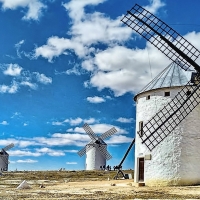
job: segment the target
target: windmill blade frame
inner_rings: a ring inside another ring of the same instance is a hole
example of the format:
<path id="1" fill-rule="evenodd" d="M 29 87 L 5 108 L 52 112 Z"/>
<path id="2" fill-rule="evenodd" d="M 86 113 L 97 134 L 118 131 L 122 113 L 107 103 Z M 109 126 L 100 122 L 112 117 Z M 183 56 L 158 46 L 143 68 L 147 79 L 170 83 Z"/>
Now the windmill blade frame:
<path id="1" fill-rule="evenodd" d="M 147 146 L 150 151 L 154 149 L 157 145 L 169 135 L 174 129 L 177 126 L 186 118 L 188 114 L 192 112 L 197 105 L 199 105 L 200 101 L 200 82 L 196 85 L 191 85 L 191 81 L 189 81 L 187 85 L 183 87 L 179 93 L 166 105 L 160 110 L 143 126 L 141 130 L 137 131 L 143 143 Z"/>
<path id="2" fill-rule="evenodd" d="M 89 143 L 79 151 L 78 150 L 78 154 L 81 158 L 85 153 L 86 155 L 86 152 L 93 148 L 92 143 L 93 145 L 93 141 L 92 141 Z"/>
<path id="3" fill-rule="evenodd" d="M 197 73 L 192 75 L 191 79 L 174 98 L 172 101 L 171 101 L 154 115 L 145 125 L 142 124 L 138 133 L 143 143 L 147 146 L 150 151 L 154 149 L 161 141 L 167 137 L 169 133 L 173 131 L 175 127 L 179 125 L 186 117 L 200 102 L 200 66 L 194 61 L 200 56 L 200 51 L 196 48 L 179 34 L 165 23 L 161 20 L 148 11 L 137 4 L 122 18 L 121 21 L 142 36 L 170 59 L 180 66 L 183 69 L 187 71 L 191 69 L 191 67 L 195 69 Z"/>
<path id="4" fill-rule="evenodd" d="M 102 155 L 104 157 L 105 157 L 106 160 L 108 160 L 112 158 L 112 157 L 109 153 L 104 147 L 103 149 L 104 145 L 95 144 L 95 146 L 99 151 Z"/>
<path id="5" fill-rule="evenodd" d="M 114 128 L 114 127 L 110 129 L 104 133 L 100 136 L 98 137 L 93 131 L 90 126 L 86 123 L 83 126 L 83 128 L 87 134 L 88 134 L 91 139 L 91 141 L 84 147 L 79 151 L 78 152 L 77 154 L 81 157 L 85 154 L 90 150 L 93 148 L 96 148 L 105 159 L 108 160 L 112 158 L 112 157 L 109 153 L 105 147 L 108 145 L 103 141 L 103 140 L 109 137 L 118 131 Z"/>
<path id="6" fill-rule="evenodd" d="M 112 128 L 101 135 L 99 138 L 103 140 L 111 136 L 118 131 L 114 128 L 116 127 L 114 127 Z"/>
<path id="7" fill-rule="evenodd" d="M 141 35 L 163 53 L 170 59 L 174 61 L 178 60 L 177 64 L 185 70 L 187 70 L 192 67 L 193 68 L 200 72 L 200 67 L 195 61 L 200 55 L 200 51 L 174 30 L 161 20 L 151 13 L 137 4 L 129 11 L 127 11 L 127 14 L 123 17 L 121 21 L 129 27 Z"/>
<path id="8" fill-rule="evenodd" d="M 83 126 L 83 128 L 88 135 L 91 139 L 94 143 L 98 138 L 91 128 L 86 122 Z"/>
<path id="9" fill-rule="evenodd" d="M 4 151 L 8 151 L 10 149 L 14 147 L 14 144 L 12 143 L 3 148 Z"/>

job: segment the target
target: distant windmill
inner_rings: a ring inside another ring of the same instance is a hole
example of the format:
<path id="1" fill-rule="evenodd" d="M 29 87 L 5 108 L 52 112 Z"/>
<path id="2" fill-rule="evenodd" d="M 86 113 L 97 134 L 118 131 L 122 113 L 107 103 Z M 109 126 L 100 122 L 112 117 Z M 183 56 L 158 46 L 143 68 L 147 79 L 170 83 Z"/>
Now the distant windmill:
<path id="1" fill-rule="evenodd" d="M 85 153 L 86 155 L 86 170 L 91 170 L 100 169 L 100 166 L 106 166 L 106 160 L 108 160 L 112 158 L 112 157 L 107 150 L 107 144 L 102 140 L 104 140 L 112 135 L 118 131 L 114 128 L 114 127 L 104 133 L 100 136 L 97 136 L 93 131 L 88 124 L 84 124 L 83 128 L 87 134 L 88 134 L 91 139 L 91 141 L 82 149 L 78 152 L 78 154 L 81 158 Z"/>
<path id="2" fill-rule="evenodd" d="M 14 147 L 14 144 L 12 143 L 7 146 L 1 149 L 0 154 L 0 170 L 2 171 L 6 171 L 8 170 L 9 158 L 9 154 L 7 152 L 8 150 Z"/>

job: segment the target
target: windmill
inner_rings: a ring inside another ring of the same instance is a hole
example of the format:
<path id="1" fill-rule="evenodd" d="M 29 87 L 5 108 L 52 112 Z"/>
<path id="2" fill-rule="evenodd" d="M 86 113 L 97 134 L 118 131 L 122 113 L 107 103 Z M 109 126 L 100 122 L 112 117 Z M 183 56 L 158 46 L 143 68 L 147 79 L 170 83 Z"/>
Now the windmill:
<path id="1" fill-rule="evenodd" d="M 112 158 L 112 157 L 107 150 L 107 144 L 103 141 L 118 131 L 114 128 L 114 127 L 107 131 L 101 135 L 100 136 L 96 135 L 88 124 L 84 124 L 83 128 L 90 138 L 91 140 L 87 145 L 78 152 L 78 155 L 81 157 L 86 154 L 86 170 L 89 170 L 100 169 L 100 166 L 106 166 L 106 160 L 108 160 Z"/>
<path id="2" fill-rule="evenodd" d="M 1 149 L 0 154 L 0 170 L 3 171 L 7 171 L 8 169 L 9 160 L 8 162 L 9 157 L 9 154 L 7 152 L 8 150 L 14 147 L 14 144 L 12 143 L 7 146 Z"/>
<path id="3" fill-rule="evenodd" d="M 136 182 L 143 181 L 147 181 L 149 185 L 152 184 L 187 185 L 200 183 L 199 174 L 196 164 L 200 161 L 198 153 L 200 153 L 196 142 L 198 138 L 199 126 L 192 124 L 192 119 L 199 122 L 200 118 L 197 112 L 199 108 L 197 107 L 200 102 L 200 66 L 194 61 L 200 56 L 200 51 L 191 44 L 179 34 L 165 23 L 147 10 L 137 4 L 129 10 L 123 18 L 122 22 L 142 36 L 170 59 L 178 66 L 185 71 L 192 71 L 190 80 L 180 87 L 172 87 L 179 91 L 172 99 L 166 97 L 167 102 L 164 106 L 160 106 L 160 109 L 155 114 L 150 116 L 148 120 L 144 121 L 140 121 L 136 126 L 137 130 L 136 141 L 137 146 L 137 140 L 143 144 L 136 149 L 135 170 Z M 156 95 L 152 95 L 154 100 L 159 100 L 160 105 L 165 103 L 160 103 L 162 98 L 158 95 L 159 91 L 158 90 Z M 149 91 L 145 91 L 140 97 L 144 101 L 144 95 L 147 95 L 146 100 L 150 99 Z M 187 134 L 191 132 L 191 137 Z M 141 113 L 139 113 L 140 118 L 141 120 Z M 193 156 L 189 156 L 192 152 Z M 153 170 L 151 173 L 149 169 Z M 192 117 L 191 113 L 194 113 Z"/>

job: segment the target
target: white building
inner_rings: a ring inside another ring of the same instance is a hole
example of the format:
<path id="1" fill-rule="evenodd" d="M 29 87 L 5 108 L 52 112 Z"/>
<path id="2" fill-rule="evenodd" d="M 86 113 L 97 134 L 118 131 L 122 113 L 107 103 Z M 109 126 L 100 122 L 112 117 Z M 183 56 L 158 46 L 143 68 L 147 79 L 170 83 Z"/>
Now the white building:
<path id="1" fill-rule="evenodd" d="M 143 182 L 147 185 L 191 185 L 200 184 L 200 106 L 197 106 L 174 130 L 159 144 L 151 151 L 142 143 L 137 131 L 139 131 L 139 124 L 143 123 L 144 124 L 175 96 L 180 90 L 191 78 L 191 72 L 186 72 L 174 63 L 172 63 L 141 91 L 133 98 L 136 102 L 136 132 L 135 155 L 135 175 L 134 182 Z"/>
<path id="2" fill-rule="evenodd" d="M 94 144 L 87 144 L 86 147 L 87 150 L 88 148 L 90 149 L 85 152 L 87 152 L 86 155 L 86 170 L 99 170 L 100 168 L 101 167 L 106 166 L 106 157 L 102 155 L 102 154 L 99 149 L 94 146 Z M 104 145 L 102 140 L 100 145 L 101 147 L 101 151 L 104 152 L 106 151 L 107 147 L 106 142 Z M 90 146 L 91 145 L 94 147 L 90 148 Z"/>

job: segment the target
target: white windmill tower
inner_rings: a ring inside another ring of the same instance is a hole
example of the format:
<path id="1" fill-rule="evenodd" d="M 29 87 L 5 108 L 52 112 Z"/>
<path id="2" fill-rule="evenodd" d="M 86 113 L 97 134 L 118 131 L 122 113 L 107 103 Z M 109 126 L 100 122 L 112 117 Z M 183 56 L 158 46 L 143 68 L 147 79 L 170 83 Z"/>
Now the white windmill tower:
<path id="1" fill-rule="evenodd" d="M 7 146 L 1 149 L 0 154 L 0 171 L 8 171 L 9 158 L 9 154 L 7 152 L 8 150 L 14 147 L 14 144 L 12 143 Z"/>
<path id="2" fill-rule="evenodd" d="M 107 144 L 103 141 L 118 131 L 114 128 L 114 127 L 104 133 L 100 136 L 97 136 L 93 131 L 88 124 L 84 124 L 83 128 L 87 134 L 88 134 L 91 139 L 91 142 L 90 142 L 82 149 L 78 152 L 78 154 L 80 157 L 86 154 L 86 170 L 96 170 L 100 169 L 100 166 L 106 166 L 106 160 L 108 160 L 112 158 L 112 157 L 107 150 Z"/>
<path id="3" fill-rule="evenodd" d="M 200 135 L 200 82 L 200 66 L 194 61 L 200 56 L 200 51 L 197 49 L 170 27 L 148 11 L 136 4 L 124 17 L 122 21 L 131 28 L 145 38 L 174 62 L 169 66 L 150 83 L 138 94 L 134 98 L 137 103 L 136 124 L 135 164 L 135 182 L 145 182 L 146 185 L 193 185 L 200 184 L 200 169 L 199 171 L 200 155 L 199 141 Z"/>

